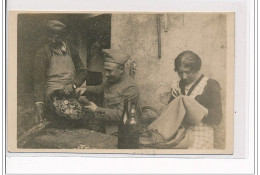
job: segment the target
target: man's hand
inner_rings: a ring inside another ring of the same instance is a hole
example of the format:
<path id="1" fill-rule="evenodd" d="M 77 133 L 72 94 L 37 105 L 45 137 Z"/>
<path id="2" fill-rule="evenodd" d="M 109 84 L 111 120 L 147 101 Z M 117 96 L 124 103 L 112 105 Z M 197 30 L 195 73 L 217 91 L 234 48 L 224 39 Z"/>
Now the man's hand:
<path id="1" fill-rule="evenodd" d="M 76 94 L 78 94 L 83 95 L 86 91 L 86 87 L 80 87 L 76 89 Z"/>
<path id="2" fill-rule="evenodd" d="M 78 99 L 79 102 L 87 106 L 90 105 L 90 101 L 84 96 L 80 96 Z"/>
<path id="3" fill-rule="evenodd" d="M 72 84 L 69 84 L 65 85 L 62 89 L 65 94 L 68 95 L 72 93 L 74 89 L 73 90 L 73 85 Z"/>
<path id="4" fill-rule="evenodd" d="M 89 106 L 84 106 L 84 109 L 89 112 L 95 113 L 97 108 L 97 105 L 94 103 L 92 102 L 91 101 Z"/>
<path id="5" fill-rule="evenodd" d="M 43 121 L 43 116 L 44 104 L 42 103 L 36 103 L 36 109 L 35 122 L 38 123 L 42 121 Z"/>

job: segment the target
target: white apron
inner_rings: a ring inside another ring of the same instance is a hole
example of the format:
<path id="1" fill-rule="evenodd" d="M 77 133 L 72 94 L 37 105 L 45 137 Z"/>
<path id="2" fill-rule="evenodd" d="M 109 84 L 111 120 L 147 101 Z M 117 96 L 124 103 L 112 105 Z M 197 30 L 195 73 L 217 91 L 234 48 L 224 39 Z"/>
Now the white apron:
<path id="1" fill-rule="evenodd" d="M 49 94 L 53 91 L 58 89 L 62 89 L 63 87 L 74 79 L 76 75 L 75 67 L 71 57 L 69 54 L 63 55 L 53 54 L 52 58 L 50 60 L 50 65 L 47 71 L 46 91 L 46 96 L 48 97 Z"/>

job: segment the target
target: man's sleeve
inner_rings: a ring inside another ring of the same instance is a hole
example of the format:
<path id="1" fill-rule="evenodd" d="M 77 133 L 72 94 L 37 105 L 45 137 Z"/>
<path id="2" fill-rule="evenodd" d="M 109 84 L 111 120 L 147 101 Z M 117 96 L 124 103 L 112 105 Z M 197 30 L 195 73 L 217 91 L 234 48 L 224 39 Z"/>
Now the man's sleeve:
<path id="1" fill-rule="evenodd" d="M 97 116 L 100 116 L 100 119 L 112 121 L 121 121 L 122 119 L 124 104 L 124 99 L 133 100 L 138 100 L 139 96 L 139 92 L 137 87 L 133 86 L 131 86 L 123 91 L 123 96 L 118 103 L 117 103 L 115 108 L 104 108 L 98 107 L 96 110 Z"/>
<path id="2" fill-rule="evenodd" d="M 77 50 L 75 49 L 77 48 L 71 47 L 70 46 L 71 57 L 72 55 L 72 60 L 73 60 L 76 71 L 76 77 L 73 81 L 72 83 L 73 83 L 78 87 L 79 87 L 83 84 L 86 79 L 87 73 L 87 71 L 81 60 Z"/>
<path id="3" fill-rule="evenodd" d="M 217 125 L 218 124 L 221 122 L 223 114 L 222 113 L 221 92 L 220 94 L 220 90 L 221 90 L 219 83 L 217 81 L 213 80 L 209 80 L 207 91 L 205 94 L 205 95 L 207 98 L 206 102 L 207 104 L 208 114 L 203 120 L 204 123 L 213 124 Z"/>
<path id="4" fill-rule="evenodd" d="M 43 103 L 44 101 L 45 95 L 45 91 L 46 73 L 48 65 L 48 56 L 44 48 L 41 48 L 37 53 L 34 60 L 34 72 L 33 76 L 34 82 L 34 94 L 35 102 L 39 102 Z"/>
<path id="5" fill-rule="evenodd" d="M 107 82 L 103 82 L 101 85 L 93 86 L 86 86 L 86 92 L 85 93 L 91 92 L 89 93 L 95 93 L 99 94 L 103 92 L 104 87 L 106 83 Z"/>

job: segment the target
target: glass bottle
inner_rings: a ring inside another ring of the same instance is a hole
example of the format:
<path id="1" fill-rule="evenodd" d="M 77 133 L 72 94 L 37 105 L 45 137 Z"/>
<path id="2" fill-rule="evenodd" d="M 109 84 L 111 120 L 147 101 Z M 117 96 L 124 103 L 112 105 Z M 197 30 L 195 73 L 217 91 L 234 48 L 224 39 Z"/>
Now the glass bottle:
<path id="1" fill-rule="evenodd" d="M 129 113 L 128 109 L 129 103 L 127 99 L 125 99 L 124 102 L 124 106 L 122 116 L 122 121 L 118 127 L 118 148 L 121 149 L 127 149 L 127 145 L 128 145 L 127 141 L 128 137 L 127 139 L 128 133 L 127 135 L 128 131 L 128 127 L 127 123 L 129 119 Z"/>
<path id="2" fill-rule="evenodd" d="M 139 137 L 138 122 L 138 118 L 137 111 L 136 106 L 137 108 L 136 100 L 132 100 L 131 103 L 131 108 L 129 122 L 127 123 L 128 125 L 128 148 L 131 149 L 135 149 L 139 147 Z"/>

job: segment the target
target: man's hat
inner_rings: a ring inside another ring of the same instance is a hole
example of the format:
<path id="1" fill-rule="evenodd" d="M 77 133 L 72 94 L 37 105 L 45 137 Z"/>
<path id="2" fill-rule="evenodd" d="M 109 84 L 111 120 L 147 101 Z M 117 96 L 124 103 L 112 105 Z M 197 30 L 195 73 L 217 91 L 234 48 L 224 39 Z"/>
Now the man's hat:
<path id="1" fill-rule="evenodd" d="M 52 31 L 53 32 L 63 32 L 65 29 L 66 25 L 60 22 L 61 21 L 54 20 L 50 20 L 49 22 L 48 20 L 47 26 L 48 30 Z"/>
<path id="2" fill-rule="evenodd" d="M 129 55 L 122 52 L 118 50 L 110 49 L 104 49 L 101 51 L 103 51 L 105 59 L 104 62 L 107 62 L 121 64 L 125 64 L 128 60 L 130 57 Z"/>

